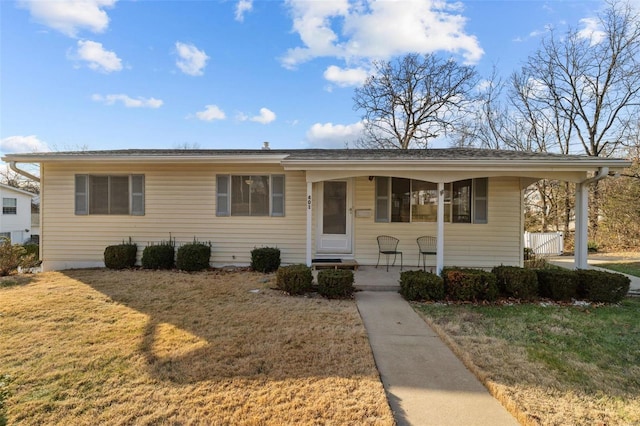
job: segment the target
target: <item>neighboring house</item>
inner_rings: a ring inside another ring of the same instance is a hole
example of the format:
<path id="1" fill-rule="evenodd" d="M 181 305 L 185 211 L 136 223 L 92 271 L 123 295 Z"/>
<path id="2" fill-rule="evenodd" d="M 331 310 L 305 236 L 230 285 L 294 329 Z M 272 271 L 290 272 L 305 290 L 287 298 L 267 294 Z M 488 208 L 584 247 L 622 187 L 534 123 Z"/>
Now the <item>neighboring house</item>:
<path id="1" fill-rule="evenodd" d="M 587 185 L 630 165 L 628 161 L 580 156 L 470 149 L 434 149 L 422 150 L 131 150 L 14 154 L 6 155 L 3 160 L 13 163 L 41 163 L 41 214 L 42 232 L 41 255 L 44 270 L 102 266 L 104 247 L 131 239 L 139 245 L 139 257 L 146 244 L 174 238 L 179 242 L 204 241 L 212 242 L 212 265 L 249 264 L 251 249 L 266 246 L 281 248 L 282 263 L 310 263 L 317 258 L 355 259 L 359 264 L 375 265 L 378 255 L 376 236 L 386 234 L 399 238 L 405 266 L 415 268 L 418 262 L 417 236 L 438 236 L 438 255 L 428 260 L 440 270 L 444 265 L 491 267 L 497 265 L 523 265 L 523 189 L 542 177 L 576 182 L 577 264 L 586 266 Z"/>
<path id="2" fill-rule="evenodd" d="M 0 237 L 5 237 L 10 239 L 13 244 L 20 244 L 30 240 L 34 237 L 39 235 L 39 222 L 35 228 L 32 219 L 32 201 L 37 195 L 30 192 L 9 186 L 4 184 L 0 184 L 0 200 L 2 203 L 2 210 L 0 213 Z"/>

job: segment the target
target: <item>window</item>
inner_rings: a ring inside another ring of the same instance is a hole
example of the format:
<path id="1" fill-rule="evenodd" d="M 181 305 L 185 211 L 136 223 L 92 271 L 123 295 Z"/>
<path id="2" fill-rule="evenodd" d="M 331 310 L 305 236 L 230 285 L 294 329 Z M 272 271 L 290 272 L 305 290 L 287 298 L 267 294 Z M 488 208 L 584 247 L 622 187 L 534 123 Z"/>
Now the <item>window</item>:
<path id="1" fill-rule="evenodd" d="M 144 175 L 75 175 L 75 214 L 80 215 L 145 215 L 144 198 Z"/>
<path id="2" fill-rule="evenodd" d="M 285 175 L 217 175 L 216 179 L 217 191 L 217 199 L 216 216 L 285 216 Z"/>
<path id="3" fill-rule="evenodd" d="M 11 244 L 11 232 L 0 232 L 0 243 L 2 243 L 4 239 L 7 239 Z"/>
<path id="4" fill-rule="evenodd" d="M 3 208 L 2 212 L 3 214 L 7 214 L 16 215 L 17 213 L 17 198 L 3 198 Z"/>
<path id="5" fill-rule="evenodd" d="M 376 177 L 376 222 L 437 222 L 437 183 L 402 178 Z M 444 203 L 444 221 L 456 223 L 487 223 L 487 196 L 488 178 L 471 179 L 445 184 Z"/>

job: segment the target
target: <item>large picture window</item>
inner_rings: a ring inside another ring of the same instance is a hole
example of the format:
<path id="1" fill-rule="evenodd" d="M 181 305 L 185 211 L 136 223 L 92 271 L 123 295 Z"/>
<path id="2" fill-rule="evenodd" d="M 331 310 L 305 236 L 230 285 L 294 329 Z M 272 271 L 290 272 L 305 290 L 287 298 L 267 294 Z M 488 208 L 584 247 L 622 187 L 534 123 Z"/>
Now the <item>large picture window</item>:
<path id="1" fill-rule="evenodd" d="M 144 215 L 144 175 L 75 175 L 75 214 L 80 215 Z"/>
<path id="2" fill-rule="evenodd" d="M 17 213 L 17 198 L 3 198 L 2 201 L 3 202 L 2 207 L 2 213 L 5 214 L 16 215 Z"/>
<path id="3" fill-rule="evenodd" d="M 437 183 L 404 178 L 376 177 L 376 222 L 437 222 Z M 456 223 L 487 223 L 487 185 L 488 178 L 480 178 L 453 182 L 445 185 L 444 202 L 444 221 Z"/>
<path id="4" fill-rule="evenodd" d="M 217 175 L 217 203 L 216 212 L 217 216 L 285 216 L 285 182 L 284 175 Z"/>

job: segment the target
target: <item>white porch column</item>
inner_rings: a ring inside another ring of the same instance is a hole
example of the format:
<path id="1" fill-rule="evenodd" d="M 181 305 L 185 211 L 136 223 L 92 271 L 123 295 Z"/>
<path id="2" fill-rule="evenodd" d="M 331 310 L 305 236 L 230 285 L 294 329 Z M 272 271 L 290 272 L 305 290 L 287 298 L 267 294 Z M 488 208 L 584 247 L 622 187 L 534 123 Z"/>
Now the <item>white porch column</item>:
<path id="1" fill-rule="evenodd" d="M 312 204 L 312 182 L 307 182 L 306 219 L 306 264 L 310 267 L 312 263 Z"/>
<path id="2" fill-rule="evenodd" d="M 437 236 L 436 259 L 436 272 L 439 276 L 444 266 L 444 191 L 444 182 L 439 182 L 437 188 L 438 195 L 437 210 Z"/>
<path id="3" fill-rule="evenodd" d="M 581 269 L 586 269 L 588 266 L 588 197 L 589 192 L 587 184 L 583 183 L 577 183 L 576 188 L 575 219 L 574 263 L 576 268 Z"/>

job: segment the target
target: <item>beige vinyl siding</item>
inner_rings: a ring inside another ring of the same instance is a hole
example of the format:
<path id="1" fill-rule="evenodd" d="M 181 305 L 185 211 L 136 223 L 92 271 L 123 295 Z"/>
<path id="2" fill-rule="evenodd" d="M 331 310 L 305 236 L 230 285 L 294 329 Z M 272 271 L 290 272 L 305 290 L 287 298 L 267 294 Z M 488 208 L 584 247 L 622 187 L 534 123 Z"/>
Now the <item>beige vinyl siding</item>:
<path id="1" fill-rule="evenodd" d="M 519 265 L 521 257 L 521 194 L 519 178 L 490 178 L 488 182 L 489 191 L 488 198 L 488 224 L 445 223 L 444 254 L 444 262 L 446 266 L 489 267 L 502 264 L 507 265 Z M 355 258 L 362 264 L 375 264 L 378 256 L 376 236 L 385 234 L 394 236 L 400 239 L 398 249 L 403 252 L 405 267 L 416 267 L 418 263 L 418 247 L 415 239 L 423 235 L 437 236 L 437 223 L 375 223 L 375 182 L 369 181 L 367 177 L 360 177 L 355 180 L 355 197 L 354 209 L 371 209 L 372 213 L 371 218 L 362 218 L 354 217 Z M 427 264 L 435 265 L 435 256 L 427 256 Z"/>
<path id="2" fill-rule="evenodd" d="M 45 200 L 43 217 L 42 256 L 44 263 L 57 269 L 63 267 L 101 265 L 106 245 L 117 244 L 131 237 L 139 246 L 139 257 L 145 245 L 175 237 L 178 244 L 190 242 L 195 239 L 212 242 L 212 264 L 249 264 L 251 249 L 266 246 L 281 248 L 283 263 L 304 262 L 306 219 L 305 204 L 306 188 L 304 172 L 284 172 L 281 167 L 264 165 L 225 166 L 200 164 L 178 165 L 123 165 L 52 163 L 43 166 Z M 285 217 L 216 217 L 216 174 L 285 174 Z M 113 215 L 74 215 L 74 178 L 76 174 L 118 175 L 145 174 L 145 216 Z"/>

